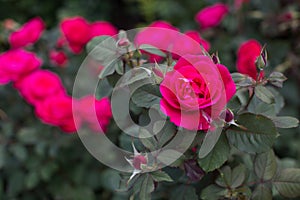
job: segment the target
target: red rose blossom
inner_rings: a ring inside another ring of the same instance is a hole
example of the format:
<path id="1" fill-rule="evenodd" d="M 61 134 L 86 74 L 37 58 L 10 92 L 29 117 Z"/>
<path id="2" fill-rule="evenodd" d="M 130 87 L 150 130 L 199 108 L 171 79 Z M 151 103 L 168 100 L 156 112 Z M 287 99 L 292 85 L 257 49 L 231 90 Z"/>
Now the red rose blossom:
<path id="1" fill-rule="evenodd" d="M 109 99 L 107 98 L 103 98 L 99 100 L 95 99 L 96 98 L 92 95 L 88 95 L 80 99 L 76 108 L 77 111 L 76 118 L 80 118 L 82 122 L 87 124 L 91 130 L 95 131 L 96 132 L 105 132 L 112 116 L 112 113 Z"/>
<path id="2" fill-rule="evenodd" d="M 173 71 L 168 72 L 160 86 L 160 90 L 163 97 L 160 103 L 162 111 L 168 116 L 169 116 L 171 121 L 178 126 L 191 130 L 208 130 L 210 126 L 211 121 L 217 118 L 229 99 L 234 95 L 236 88 L 228 70 L 224 65 L 215 65 L 209 57 L 201 55 L 200 56 L 186 55 L 178 60 Z"/>
<path id="3" fill-rule="evenodd" d="M 54 73 L 50 71 L 46 70 L 38 70 L 30 74 L 21 80 L 15 83 L 15 87 L 19 90 L 20 93 L 28 103 L 34 105 L 39 102 L 43 101 L 47 98 L 54 96 L 63 95 L 65 94 L 65 90 L 59 77 Z"/>
<path id="4" fill-rule="evenodd" d="M 35 43 L 40 37 L 45 28 L 45 25 L 43 21 L 40 17 L 37 17 L 30 20 L 21 27 L 21 28 L 14 32 L 9 36 L 9 43 L 11 44 L 12 48 L 17 48 L 27 46 L 27 45 Z"/>
<path id="5" fill-rule="evenodd" d="M 258 41 L 251 39 L 241 44 L 238 50 L 237 55 L 237 69 L 240 73 L 248 75 L 254 79 L 255 81 L 257 78 L 258 73 L 256 67 L 255 62 L 258 56 L 260 55 L 262 47 Z"/>
<path id="6" fill-rule="evenodd" d="M 195 19 L 200 25 L 202 30 L 209 28 L 214 27 L 220 24 L 220 23 L 227 14 L 229 11 L 228 6 L 222 3 L 216 3 L 216 4 L 206 7 L 198 12 L 195 17 Z"/>
<path id="7" fill-rule="evenodd" d="M 68 42 L 69 46 L 73 53 L 80 53 L 82 50 L 84 46 L 90 39 L 90 31 L 91 31 L 89 23 L 83 18 L 81 17 L 72 17 L 74 18 L 70 18 L 64 19 L 61 23 L 61 29 L 64 36 Z"/>
<path id="8" fill-rule="evenodd" d="M 135 38 L 135 43 L 138 47 L 144 44 L 153 46 L 166 52 L 167 51 L 172 52 L 173 44 L 176 40 L 177 35 L 179 34 L 178 29 L 167 22 L 163 21 L 155 21 L 147 27 L 138 33 Z M 159 61 L 162 59 L 160 56 L 149 54 L 150 56 L 149 60 L 150 62 Z"/>
<path id="9" fill-rule="evenodd" d="M 0 55 L 0 84 L 5 84 L 11 81 L 16 81 L 20 79 L 41 66 L 42 61 L 33 53 L 21 49 L 17 49 L 15 50 L 10 50 L 1 54 Z"/>
<path id="10" fill-rule="evenodd" d="M 176 60 L 177 59 L 182 56 L 187 54 L 198 55 L 202 55 L 203 53 L 203 49 L 199 46 L 202 45 L 205 50 L 208 51 L 209 51 L 210 47 L 210 44 L 199 36 L 201 35 L 196 31 L 188 31 L 183 34 L 178 34 L 177 38 L 174 41 L 174 45 L 172 49 L 173 56 Z"/>
<path id="11" fill-rule="evenodd" d="M 64 51 L 59 51 L 53 50 L 49 52 L 49 58 L 52 64 L 53 64 L 60 67 L 65 67 L 68 61 L 68 60 L 67 56 Z"/>
<path id="12" fill-rule="evenodd" d="M 91 26 L 91 30 L 90 37 L 92 38 L 96 36 L 103 36 L 101 35 L 113 36 L 117 34 L 118 33 L 116 28 L 111 24 L 109 22 L 103 21 L 96 21 L 89 26 Z"/>
<path id="13" fill-rule="evenodd" d="M 36 104 L 35 111 L 36 115 L 45 123 L 59 127 L 65 132 L 71 133 L 72 132 L 76 132 L 76 126 L 77 125 L 78 128 L 78 120 L 76 124 L 75 126 L 72 107 L 72 102 L 76 100 L 68 96 L 62 95 L 58 96 L 53 96 L 48 98 L 43 101 Z"/>

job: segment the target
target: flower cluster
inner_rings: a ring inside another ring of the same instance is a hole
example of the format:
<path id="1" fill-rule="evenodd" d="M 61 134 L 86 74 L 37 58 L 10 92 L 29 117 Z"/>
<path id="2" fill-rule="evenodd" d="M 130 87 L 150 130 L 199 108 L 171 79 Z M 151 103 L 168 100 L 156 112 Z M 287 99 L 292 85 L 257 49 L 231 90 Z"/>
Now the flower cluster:
<path id="1" fill-rule="evenodd" d="M 105 98 L 98 100 L 92 95 L 87 96 L 80 99 L 75 99 L 69 95 L 63 85 L 63 82 L 57 74 L 48 70 L 41 69 L 42 61 L 36 54 L 25 49 L 27 46 L 32 45 L 38 41 L 45 28 L 44 22 L 38 17 L 30 20 L 21 27 L 10 34 L 9 39 L 12 49 L 0 54 L 0 84 L 6 84 L 13 81 L 13 86 L 17 89 L 22 97 L 31 105 L 35 108 L 36 115 L 45 123 L 59 127 L 65 132 L 74 132 L 79 129 L 81 124 L 85 123 L 93 130 L 97 132 L 104 132 L 109 122 L 112 115 L 109 100 Z M 82 31 L 82 27 L 78 26 L 78 20 L 83 20 L 83 18 L 77 18 L 65 19 L 62 23 L 62 31 L 71 46 L 76 42 L 74 38 L 81 40 L 81 36 L 74 36 Z M 89 38 L 85 43 L 94 36 L 107 34 L 112 35 L 117 31 L 107 22 L 96 22 L 90 26 L 93 30 L 90 35 L 90 30 L 88 30 Z M 65 66 L 67 61 L 64 51 L 50 50 L 50 61 L 59 66 Z M 89 113 L 96 112 L 97 118 L 91 118 Z M 73 108 L 76 108 L 76 113 Z M 73 118 L 76 114 L 76 119 Z M 76 28 L 76 31 L 72 33 Z"/>

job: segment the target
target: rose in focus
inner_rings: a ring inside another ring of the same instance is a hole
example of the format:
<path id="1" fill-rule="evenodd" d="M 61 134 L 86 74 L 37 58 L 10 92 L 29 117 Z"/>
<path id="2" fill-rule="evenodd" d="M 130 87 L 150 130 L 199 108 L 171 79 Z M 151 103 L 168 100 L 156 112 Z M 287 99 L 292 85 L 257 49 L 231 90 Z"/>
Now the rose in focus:
<path id="1" fill-rule="evenodd" d="M 226 104 L 235 93 L 236 88 L 234 83 L 227 68 L 220 64 L 214 64 L 210 57 L 201 55 L 199 56 L 187 55 L 187 56 L 180 58 L 174 67 L 173 71 L 168 72 L 160 86 L 160 90 L 163 97 L 160 103 L 162 111 L 166 114 L 175 125 L 191 130 L 207 130 L 210 128 L 212 120 L 216 119 Z"/>

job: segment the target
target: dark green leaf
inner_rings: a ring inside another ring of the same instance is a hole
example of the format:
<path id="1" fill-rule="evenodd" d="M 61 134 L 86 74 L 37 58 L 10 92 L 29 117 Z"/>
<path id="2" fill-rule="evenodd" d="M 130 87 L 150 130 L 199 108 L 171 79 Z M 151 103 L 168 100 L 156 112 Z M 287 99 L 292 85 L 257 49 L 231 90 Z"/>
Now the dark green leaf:
<path id="1" fill-rule="evenodd" d="M 151 194 L 154 190 L 154 183 L 152 178 L 150 174 L 146 174 L 142 177 L 144 178 L 140 186 L 139 198 L 144 200 L 145 198 L 145 200 L 149 199 L 150 200 L 151 198 Z"/>
<path id="2" fill-rule="evenodd" d="M 173 182 L 172 178 L 165 172 L 163 171 L 153 171 L 155 172 L 151 172 L 152 177 L 154 181 L 158 182 L 165 181 L 169 182 Z"/>
<path id="3" fill-rule="evenodd" d="M 226 131 L 229 142 L 235 146 L 239 149 L 251 153 L 259 153 L 267 151 L 273 144 L 277 136 L 276 128 L 274 124 L 271 120 L 266 117 L 262 115 L 257 115 L 249 113 L 245 113 L 237 116 L 237 124 L 244 126 L 241 128 L 231 125 L 227 131 Z"/>
<path id="4" fill-rule="evenodd" d="M 143 145 L 147 148 L 152 151 L 156 150 L 157 143 L 153 136 L 148 130 L 144 128 L 140 128 L 139 131 L 139 138 Z"/>
<path id="5" fill-rule="evenodd" d="M 160 98 L 159 86 L 150 84 L 148 84 L 139 88 L 135 91 L 131 97 L 132 100 L 137 106 L 144 107 L 148 108 L 155 104 L 159 104 Z"/>
<path id="6" fill-rule="evenodd" d="M 209 185 L 209 186 L 203 189 L 201 193 L 201 199 L 206 200 L 213 200 L 220 199 L 220 198 L 225 196 L 227 192 L 226 193 L 226 189 L 219 187 L 215 185 Z"/>
<path id="7" fill-rule="evenodd" d="M 231 75 L 233 80 L 237 86 L 244 87 L 250 86 L 254 84 L 254 82 L 252 78 L 246 75 L 238 73 L 232 73 Z"/>
<path id="8" fill-rule="evenodd" d="M 198 200 L 198 195 L 197 197 L 196 191 L 194 187 L 190 186 L 180 185 L 182 186 L 180 186 L 173 190 L 175 192 L 172 192 L 171 197 L 170 199 L 175 200 Z"/>
<path id="9" fill-rule="evenodd" d="M 119 186 L 121 178 L 118 171 L 110 169 L 107 169 L 102 172 L 101 171 L 100 180 L 97 181 L 100 181 L 102 187 L 110 191 L 114 191 L 120 188 L 119 187 Z"/>
<path id="10" fill-rule="evenodd" d="M 272 85 L 276 86 L 277 87 L 282 87 L 284 81 L 285 81 L 288 79 L 284 76 L 285 75 L 279 72 L 272 72 L 268 78 L 268 79 Z"/>
<path id="11" fill-rule="evenodd" d="M 1 144 L 0 147 L 0 169 L 5 165 L 6 155 L 6 151 L 5 146 Z"/>
<path id="12" fill-rule="evenodd" d="M 271 150 L 264 153 L 257 155 L 255 159 L 254 169 L 257 176 L 258 177 L 262 180 L 269 180 L 273 178 L 273 177 L 276 173 L 277 169 L 277 165 L 275 155 L 273 151 L 274 150 Z"/>
<path id="13" fill-rule="evenodd" d="M 12 146 L 11 147 L 10 149 L 11 151 L 18 159 L 23 161 L 24 160 L 27 158 L 27 151 L 25 147 L 23 145 L 19 144 L 16 144 Z"/>
<path id="14" fill-rule="evenodd" d="M 205 136 L 202 144 L 200 148 L 198 156 L 200 159 L 205 157 L 206 156 L 212 151 L 218 140 L 222 132 L 223 131 L 219 128 L 217 128 L 213 131 L 211 131 L 207 132 Z"/>
<path id="15" fill-rule="evenodd" d="M 255 189 L 253 192 L 252 197 L 251 199 L 254 200 L 272 200 L 272 192 L 270 188 L 264 184 L 259 184 Z"/>
<path id="16" fill-rule="evenodd" d="M 29 173 L 26 178 L 25 181 L 25 185 L 28 189 L 32 189 L 33 188 L 38 184 L 40 179 L 39 180 L 39 176 L 37 172 L 36 171 L 32 171 L 34 172 Z"/>
<path id="17" fill-rule="evenodd" d="M 219 177 L 216 181 L 217 184 L 223 187 L 237 188 L 237 187 L 241 186 L 244 181 L 245 181 L 246 175 L 246 168 L 243 166 L 245 165 L 237 165 L 233 170 L 228 166 L 226 166 L 221 169 L 221 173 Z"/>
<path id="18" fill-rule="evenodd" d="M 226 160 L 227 160 L 230 153 L 230 147 L 228 143 L 227 139 L 224 134 L 222 135 L 221 135 L 218 141 L 212 150 L 208 155 L 201 159 L 198 159 L 199 166 L 204 170 L 207 172 L 213 171 L 223 165 Z"/>
<path id="19" fill-rule="evenodd" d="M 266 87 L 259 85 L 256 87 L 255 88 L 255 95 L 260 99 L 266 103 L 270 104 L 274 102 L 275 100 L 274 101 L 274 96 Z"/>
<path id="20" fill-rule="evenodd" d="M 113 88 L 109 83 L 107 79 L 105 77 L 104 79 L 100 79 L 96 90 L 96 98 L 98 99 L 102 99 L 103 97 L 107 97 L 111 95 Z"/>
<path id="21" fill-rule="evenodd" d="M 281 128 L 294 128 L 299 126 L 299 120 L 293 117 L 285 116 L 281 116 L 279 117 L 273 117 L 271 118 L 274 123 L 276 127 Z"/>
<path id="22" fill-rule="evenodd" d="M 288 168 L 290 169 L 285 169 L 283 170 L 274 178 L 273 183 L 279 193 L 283 196 L 289 198 L 295 198 L 300 196 L 300 169 L 296 168 Z"/>
<path id="23" fill-rule="evenodd" d="M 147 44 L 143 44 L 138 47 L 140 48 L 138 49 L 143 50 L 149 53 L 164 57 L 166 57 L 166 54 L 157 48 L 151 45 Z"/>

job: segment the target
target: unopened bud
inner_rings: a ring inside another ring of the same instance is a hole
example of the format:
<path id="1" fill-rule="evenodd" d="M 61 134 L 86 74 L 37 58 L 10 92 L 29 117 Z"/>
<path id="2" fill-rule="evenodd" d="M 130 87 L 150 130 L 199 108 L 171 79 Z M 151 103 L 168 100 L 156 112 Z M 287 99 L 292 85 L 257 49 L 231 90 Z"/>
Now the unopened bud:
<path id="1" fill-rule="evenodd" d="M 130 45 L 130 41 L 126 38 L 122 38 L 118 40 L 117 45 L 120 47 L 128 47 Z"/>
<path id="2" fill-rule="evenodd" d="M 221 119 L 225 119 L 223 120 L 228 124 L 232 123 L 234 120 L 234 116 L 233 112 L 229 109 L 227 109 L 220 114 Z"/>
<path id="3" fill-rule="evenodd" d="M 132 164 L 135 169 L 141 170 L 141 165 L 146 165 L 147 163 L 147 158 L 145 156 L 141 155 L 138 155 L 134 157 L 132 161 Z"/>
<path id="4" fill-rule="evenodd" d="M 212 57 L 212 61 L 215 63 L 213 64 L 220 64 L 220 60 L 217 53 L 216 54 L 212 54 L 211 59 Z"/>
<path id="5" fill-rule="evenodd" d="M 264 46 L 261 51 L 260 55 L 257 58 L 255 62 L 256 67 L 261 70 L 263 70 L 267 65 L 267 52 L 265 46 Z"/>

